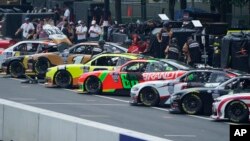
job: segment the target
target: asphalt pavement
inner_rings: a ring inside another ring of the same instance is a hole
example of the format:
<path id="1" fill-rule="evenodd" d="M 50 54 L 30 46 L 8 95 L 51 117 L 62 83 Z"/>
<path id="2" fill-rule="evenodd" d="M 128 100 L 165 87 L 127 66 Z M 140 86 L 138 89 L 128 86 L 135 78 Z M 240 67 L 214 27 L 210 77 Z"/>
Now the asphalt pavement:
<path id="1" fill-rule="evenodd" d="M 136 131 L 172 140 L 177 141 L 219 141 L 229 141 L 229 122 L 219 122 L 211 121 L 210 117 L 194 116 L 176 114 L 169 114 L 167 108 L 148 107 L 138 106 L 130 106 L 128 102 L 130 97 L 119 96 L 78 94 L 72 90 L 53 88 L 46 88 L 41 84 L 21 84 L 20 80 L 8 78 L 0 78 L 0 98 L 18 102 L 29 105 L 54 111 L 102 123 Z"/>

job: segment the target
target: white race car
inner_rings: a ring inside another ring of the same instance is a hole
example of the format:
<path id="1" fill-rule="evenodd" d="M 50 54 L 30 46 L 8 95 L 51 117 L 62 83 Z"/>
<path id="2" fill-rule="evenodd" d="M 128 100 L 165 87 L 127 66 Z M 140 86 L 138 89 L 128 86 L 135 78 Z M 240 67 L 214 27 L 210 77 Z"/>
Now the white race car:
<path id="1" fill-rule="evenodd" d="M 199 69 L 197 70 L 192 70 L 179 77 L 174 80 L 162 80 L 140 83 L 132 87 L 130 94 L 131 98 L 130 103 L 132 105 L 142 104 L 146 106 L 154 106 L 167 104 L 167 101 L 170 96 L 170 95 L 183 89 L 197 87 L 215 87 L 219 85 L 221 83 L 233 77 L 237 76 L 238 75 L 232 72 L 212 69 L 207 70 L 205 69 Z"/>
<path id="2" fill-rule="evenodd" d="M 216 120 L 223 120 L 227 119 L 233 122 L 246 122 L 250 121 L 250 93 L 240 93 L 236 94 L 232 94 L 226 95 L 216 98 L 213 104 L 212 109 L 213 113 L 211 117 L 212 118 Z"/>

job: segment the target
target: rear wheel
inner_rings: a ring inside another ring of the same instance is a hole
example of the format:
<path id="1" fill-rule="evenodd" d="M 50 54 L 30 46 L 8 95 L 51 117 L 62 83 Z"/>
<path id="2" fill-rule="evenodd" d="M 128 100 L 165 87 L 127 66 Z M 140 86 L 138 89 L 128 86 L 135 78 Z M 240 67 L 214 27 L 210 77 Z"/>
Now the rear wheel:
<path id="1" fill-rule="evenodd" d="M 195 94 L 189 94 L 185 96 L 182 101 L 181 106 L 183 111 L 188 114 L 192 114 L 192 115 L 200 113 L 202 108 L 202 101 L 200 97 Z"/>
<path id="2" fill-rule="evenodd" d="M 50 67 L 50 63 L 48 59 L 44 58 L 39 58 L 35 64 L 35 69 L 37 74 L 41 76 L 44 76 L 46 73 L 48 68 Z"/>
<path id="3" fill-rule="evenodd" d="M 228 117 L 230 121 L 235 122 L 247 122 L 248 120 L 249 113 L 248 109 L 249 111 L 248 107 L 242 102 L 240 101 L 234 101 L 230 103 L 229 103 L 228 107 L 226 109 L 226 114 Z"/>
<path id="4" fill-rule="evenodd" d="M 87 78 L 84 84 L 85 89 L 88 93 L 93 94 L 98 94 L 100 93 L 102 89 L 102 85 L 100 80 L 98 80 L 100 79 L 94 76 L 91 76 Z"/>
<path id="5" fill-rule="evenodd" d="M 20 61 L 14 61 L 10 63 L 9 68 L 9 72 L 12 77 L 16 78 L 24 76 L 25 71 L 23 65 Z"/>
<path id="6" fill-rule="evenodd" d="M 154 106 L 158 105 L 160 100 L 158 92 L 153 88 L 148 87 L 143 89 L 142 89 L 140 93 L 140 99 L 142 103 L 146 106 Z"/>
<path id="7" fill-rule="evenodd" d="M 63 88 L 68 88 L 72 86 L 72 78 L 68 71 L 64 70 L 60 70 L 62 71 L 58 71 L 55 76 L 54 81 L 55 79 L 55 84 L 60 87 Z"/>

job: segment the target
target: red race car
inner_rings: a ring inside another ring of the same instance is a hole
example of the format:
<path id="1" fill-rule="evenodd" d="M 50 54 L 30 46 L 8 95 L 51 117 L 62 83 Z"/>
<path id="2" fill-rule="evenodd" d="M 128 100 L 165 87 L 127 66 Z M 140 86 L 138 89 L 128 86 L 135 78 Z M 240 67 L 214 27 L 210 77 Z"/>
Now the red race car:
<path id="1" fill-rule="evenodd" d="M 98 71 L 85 73 L 79 78 L 78 83 L 80 88 L 83 92 L 85 91 L 92 94 L 98 94 L 104 92 L 122 94 L 128 94 L 132 86 L 138 83 L 155 80 L 165 80 L 174 79 L 183 74 L 190 68 L 186 66 L 182 66 L 181 64 L 177 64 L 176 61 L 172 62 L 172 60 L 162 59 L 161 60 L 157 59 L 153 59 L 151 60 L 133 60 L 126 63 L 115 71 Z"/>
<path id="2" fill-rule="evenodd" d="M 0 38 L 0 50 L 3 50 L 11 46 L 12 45 L 14 45 L 17 41 L 14 40 L 9 38 Z"/>

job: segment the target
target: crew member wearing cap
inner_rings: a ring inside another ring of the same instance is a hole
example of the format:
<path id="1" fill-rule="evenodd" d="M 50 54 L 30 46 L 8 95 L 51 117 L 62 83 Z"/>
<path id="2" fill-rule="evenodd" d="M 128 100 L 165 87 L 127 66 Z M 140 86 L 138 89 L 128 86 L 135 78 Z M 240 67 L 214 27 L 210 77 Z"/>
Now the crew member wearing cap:
<path id="1" fill-rule="evenodd" d="M 76 28 L 77 42 L 77 43 L 84 42 L 87 40 L 86 36 L 87 32 L 87 28 L 85 24 L 80 20 L 78 22 L 78 26 Z"/>
<path id="2" fill-rule="evenodd" d="M 25 21 L 21 26 L 16 32 L 15 34 L 16 36 L 20 33 L 19 32 L 23 31 L 22 32 L 23 39 L 27 39 L 29 34 L 29 33 L 33 34 L 35 29 L 34 25 L 30 22 L 29 18 L 25 18 Z"/>
<path id="3" fill-rule="evenodd" d="M 101 32 L 102 32 L 101 28 L 97 25 L 95 20 L 94 19 L 91 23 L 91 26 L 89 30 L 89 40 L 92 41 L 98 41 L 100 37 Z"/>

